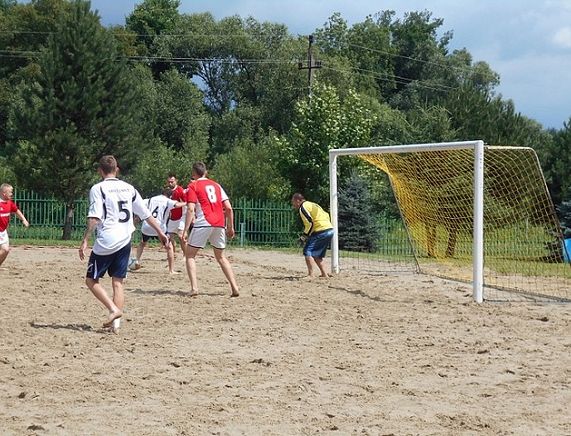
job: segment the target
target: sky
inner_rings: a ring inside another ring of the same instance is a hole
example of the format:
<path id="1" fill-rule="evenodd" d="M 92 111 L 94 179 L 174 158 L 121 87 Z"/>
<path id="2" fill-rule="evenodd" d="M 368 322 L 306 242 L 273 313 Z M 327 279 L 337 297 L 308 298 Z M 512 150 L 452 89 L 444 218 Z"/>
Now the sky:
<path id="1" fill-rule="evenodd" d="M 291 34 L 308 35 L 318 28 L 322 27 L 335 12 L 339 12 L 350 26 L 380 11 L 393 10 L 396 18 L 404 18 L 405 12 L 430 10 L 432 17 L 444 19 L 441 31 L 453 31 L 453 37 L 449 45 L 450 50 L 465 48 L 472 54 L 474 62 L 485 61 L 500 75 L 501 84 L 496 90 L 502 97 L 513 101 L 518 112 L 541 123 L 546 128 L 560 129 L 571 119 L 571 0 L 284 0 L 180 0 L 179 13 L 193 13 L 210 12 L 218 20 L 235 14 L 245 18 L 251 16 L 260 22 L 267 21 L 286 25 Z M 103 25 L 124 24 L 126 18 L 142 0 L 91 0 L 92 10 L 98 10 Z"/>

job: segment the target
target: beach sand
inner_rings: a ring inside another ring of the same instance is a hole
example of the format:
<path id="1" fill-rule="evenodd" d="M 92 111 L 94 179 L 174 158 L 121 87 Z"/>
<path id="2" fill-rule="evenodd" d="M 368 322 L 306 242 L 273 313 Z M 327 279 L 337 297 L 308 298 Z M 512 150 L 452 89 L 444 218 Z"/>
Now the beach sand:
<path id="1" fill-rule="evenodd" d="M 191 299 L 183 257 L 178 254 L 176 276 L 167 273 L 165 251 L 146 249 L 141 270 L 129 274 L 125 282 L 126 306 L 119 334 L 111 334 L 100 328 L 108 315 L 84 284 L 86 263 L 79 260 L 76 249 L 15 246 L 0 270 L 0 381 L 0 433 L 4 435 L 40 434 L 227 435 L 571 435 L 571 304 L 474 303 L 469 285 L 412 273 L 369 275 L 347 270 L 329 279 L 305 278 L 305 264 L 301 254 L 249 249 L 228 250 L 241 290 L 240 298 L 230 298 L 230 290 L 210 250 L 197 259 L 201 295 Z M 110 278 L 101 281 L 110 290 Z"/>

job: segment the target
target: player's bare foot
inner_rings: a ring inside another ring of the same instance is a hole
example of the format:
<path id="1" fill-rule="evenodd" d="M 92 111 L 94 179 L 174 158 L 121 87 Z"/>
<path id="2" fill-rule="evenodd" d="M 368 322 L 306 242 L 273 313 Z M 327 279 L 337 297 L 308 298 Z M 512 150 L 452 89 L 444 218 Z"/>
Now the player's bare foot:
<path id="1" fill-rule="evenodd" d="M 108 321 L 106 321 L 102 326 L 107 328 L 113 326 L 113 321 L 117 319 L 122 317 L 123 314 L 121 310 L 118 309 L 118 310 L 111 312 L 108 317 Z"/>
<path id="2" fill-rule="evenodd" d="M 198 295 L 198 291 L 191 291 L 189 295 L 189 297 L 194 298 L 192 297 L 197 297 Z"/>
<path id="3" fill-rule="evenodd" d="M 180 272 L 176 271 L 172 270 L 174 271 L 169 271 L 169 274 L 176 275 L 180 274 Z"/>
<path id="4" fill-rule="evenodd" d="M 239 293 L 236 289 L 235 291 L 232 291 L 231 296 L 232 297 L 239 297 L 240 294 Z"/>

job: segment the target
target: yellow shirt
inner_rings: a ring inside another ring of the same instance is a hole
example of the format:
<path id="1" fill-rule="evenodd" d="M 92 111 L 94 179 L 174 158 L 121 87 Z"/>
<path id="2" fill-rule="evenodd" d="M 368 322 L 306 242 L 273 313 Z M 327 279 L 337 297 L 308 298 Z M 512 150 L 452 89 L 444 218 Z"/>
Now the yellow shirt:
<path id="1" fill-rule="evenodd" d="M 330 219 L 329 214 L 322 209 L 318 204 L 308 201 L 304 201 L 301 205 L 299 209 L 300 216 L 304 225 L 304 234 L 309 235 L 333 228 Z"/>

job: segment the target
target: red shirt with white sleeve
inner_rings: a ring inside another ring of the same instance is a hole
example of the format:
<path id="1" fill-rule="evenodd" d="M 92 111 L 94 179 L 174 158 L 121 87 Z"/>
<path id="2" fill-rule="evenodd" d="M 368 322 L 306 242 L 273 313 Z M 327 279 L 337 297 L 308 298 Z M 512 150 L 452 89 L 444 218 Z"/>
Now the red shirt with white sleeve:
<path id="1" fill-rule="evenodd" d="M 177 201 L 185 201 L 185 191 L 183 187 L 179 185 L 172 191 L 171 199 Z M 170 220 L 175 221 L 180 220 L 183 215 L 183 210 L 182 206 L 177 208 L 173 208 L 170 212 Z"/>
<path id="2" fill-rule="evenodd" d="M 4 231 L 8 228 L 10 220 L 10 216 L 12 213 L 16 213 L 19 209 L 17 205 L 11 200 L 0 200 L 0 232 Z"/>
<path id="3" fill-rule="evenodd" d="M 201 177 L 188 185 L 186 196 L 187 203 L 193 203 L 196 205 L 195 210 L 195 218 L 194 227 L 225 227 L 225 218 L 223 202 L 228 200 L 228 196 L 219 184 L 205 177 Z"/>

